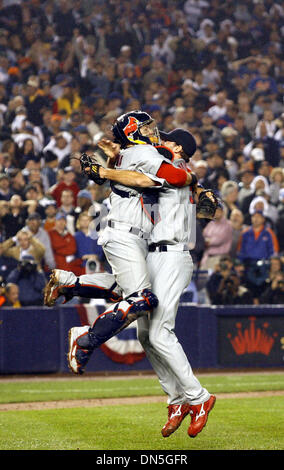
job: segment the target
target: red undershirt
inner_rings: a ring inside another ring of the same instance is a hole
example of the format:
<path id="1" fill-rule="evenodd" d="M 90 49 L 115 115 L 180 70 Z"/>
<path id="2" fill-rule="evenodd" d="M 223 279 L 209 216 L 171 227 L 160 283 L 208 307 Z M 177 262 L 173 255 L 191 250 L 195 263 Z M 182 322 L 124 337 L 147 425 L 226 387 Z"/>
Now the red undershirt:
<path id="1" fill-rule="evenodd" d="M 185 185 L 187 178 L 187 174 L 185 170 L 178 168 L 173 167 L 172 165 L 167 163 L 163 162 L 160 167 L 157 173 L 157 176 L 164 179 L 170 184 L 174 186 L 181 187 Z"/>

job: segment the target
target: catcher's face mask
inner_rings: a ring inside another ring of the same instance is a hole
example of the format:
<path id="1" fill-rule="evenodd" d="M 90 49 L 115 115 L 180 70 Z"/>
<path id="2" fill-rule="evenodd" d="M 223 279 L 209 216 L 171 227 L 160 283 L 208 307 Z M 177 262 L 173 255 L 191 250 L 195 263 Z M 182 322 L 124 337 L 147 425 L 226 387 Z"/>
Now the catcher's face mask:
<path id="1" fill-rule="evenodd" d="M 140 133 L 143 137 L 147 137 L 150 140 L 152 144 L 158 145 L 160 144 L 160 140 L 159 131 L 156 125 L 156 123 L 154 120 L 148 124 L 142 125 L 140 128 Z"/>

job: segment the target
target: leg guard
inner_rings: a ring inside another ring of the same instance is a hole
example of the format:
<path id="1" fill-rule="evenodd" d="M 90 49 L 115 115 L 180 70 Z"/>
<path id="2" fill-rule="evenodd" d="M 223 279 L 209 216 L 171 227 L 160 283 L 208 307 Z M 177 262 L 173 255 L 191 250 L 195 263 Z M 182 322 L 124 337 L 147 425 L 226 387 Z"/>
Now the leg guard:
<path id="1" fill-rule="evenodd" d="M 98 347 L 112 337 L 116 335 L 139 317 L 157 307 L 158 303 L 157 297 L 149 290 L 146 289 L 141 292 L 134 295 L 114 305 L 112 309 L 105 312 L 98 317 L 87 333 L 79 337 L 77 341 L 79 348 L 86 350 L 92 350 Z"/>

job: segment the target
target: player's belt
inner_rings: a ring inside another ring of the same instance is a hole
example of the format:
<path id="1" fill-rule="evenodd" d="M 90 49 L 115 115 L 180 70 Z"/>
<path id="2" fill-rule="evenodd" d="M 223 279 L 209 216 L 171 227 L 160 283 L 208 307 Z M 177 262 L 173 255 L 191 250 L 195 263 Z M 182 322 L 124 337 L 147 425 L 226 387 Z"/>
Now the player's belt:
<path id="1" fill-rule="evenodd" d="M 149 246 L 149 252 L 158 252 L 177 251 L 189 251 L 189 249 L 187 245 L 179 244 L 175 245 L 157 244 L 152 244 L 150 245 Z"/>
<path id="2" fill-rule="evenodd" d="M 140 195 L 139 194 L 135 195 L 137 194 L 130 193 L 130 192 L 119 189 L 116 187 L 115 186 L 113 182 L 111 182 L 110 185 L 113 192 L 123 198 L 128 198 L 136 196 L 136 197 Z"/>
<path id="3" fill-rule="evenodd" d="M 107 225 L 112 228 L 119 230 L 125 231 L 133 234 L 142 238 L 148 239 L 150 235 L 149 233 L 145 232 L 140 229 L 136 227 L 131 226 L 118 222 L 110 220 L 108 220 Z"/>

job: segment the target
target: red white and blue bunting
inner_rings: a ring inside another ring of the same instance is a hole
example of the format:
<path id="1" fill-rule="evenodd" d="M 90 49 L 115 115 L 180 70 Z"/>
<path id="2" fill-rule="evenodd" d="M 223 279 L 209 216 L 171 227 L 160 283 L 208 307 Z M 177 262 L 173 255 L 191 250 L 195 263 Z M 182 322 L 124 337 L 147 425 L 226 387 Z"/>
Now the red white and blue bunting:
<path id="1" fill-rule="evenodd" d="M 137 338 L 137 322 L 134 322 L 117 335 L 113 337 L 102 345 L 100 347 L 106 356 L 115 362 L 127 364 L 129 365 L 139 361 L 145 358 L 145 352 Z M 80 319 L 82 325 L 88 325 L 92 326 L 98 315 L 102 314 L 107 309 L 107 305 L 96 305 L 82 304 L 76 306 Z"/>

